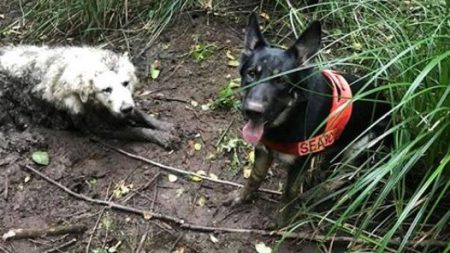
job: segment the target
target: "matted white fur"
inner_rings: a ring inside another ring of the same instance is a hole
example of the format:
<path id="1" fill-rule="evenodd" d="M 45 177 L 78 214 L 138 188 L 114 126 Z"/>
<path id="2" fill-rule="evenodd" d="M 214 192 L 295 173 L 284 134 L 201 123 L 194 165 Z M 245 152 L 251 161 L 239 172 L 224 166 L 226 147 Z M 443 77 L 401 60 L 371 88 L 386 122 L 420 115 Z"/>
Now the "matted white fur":
<path id="1" fill-rule="evenodd" d="M 135 74 L 135 68 L 126 54 L 120 55 L 108 50 L 89 47 L 63 47 L 31 46 L 25 45 L 23 46 L 8 46 L 0 48 L 0 71 L 13 77 L 20 78 L 34 86 L 32 91 L 35 96 L 47 101 L 59 109 L 65 110 L 72 114 L 78 114 L 83 113 L 87 103 L 104 106 L 114 115 L 120 116 L 135 106 L 132 96 L 133 89 L 137 82 L 137 78 Z"/>

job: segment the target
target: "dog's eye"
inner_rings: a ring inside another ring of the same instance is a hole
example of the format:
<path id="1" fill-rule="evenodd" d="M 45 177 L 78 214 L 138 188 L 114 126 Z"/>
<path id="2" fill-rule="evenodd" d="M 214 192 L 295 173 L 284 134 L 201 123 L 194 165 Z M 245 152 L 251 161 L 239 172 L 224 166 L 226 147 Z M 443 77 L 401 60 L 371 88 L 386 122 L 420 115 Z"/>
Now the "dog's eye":
<path id="1" fill-rule="evenodd" d="M 123 83 L 122 81 L 122 85 L 125 87 L 126 87 L 130 84 L 129 83 L 128 81 L 124 81 Z"/>
<path id="2" fill-rule="evenodd" d="M 112 88 L 111 87 L 108 87 L 101 90 L 103 91 L 101 92 L 106 93 L 111 93 L 112 92 Z"/>
<path id="3" fill-rule="evenodd" d="M 255 70 L 249 70 L 247 73 L 248 78 L 251 79 L 255 79 L 256 75 L 256 74 Z"/>

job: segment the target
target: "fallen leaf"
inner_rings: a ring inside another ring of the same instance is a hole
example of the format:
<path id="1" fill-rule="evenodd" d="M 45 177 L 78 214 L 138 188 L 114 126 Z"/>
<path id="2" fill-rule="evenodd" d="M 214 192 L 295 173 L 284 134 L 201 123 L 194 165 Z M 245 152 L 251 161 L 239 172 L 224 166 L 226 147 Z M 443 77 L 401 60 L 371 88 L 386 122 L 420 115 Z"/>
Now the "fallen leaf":
<path id="1" fill-rule="evenodd" d="M 260 14 L 260 18 L 261 17 L 267 20 L 270 20 L 270 16 L 265 12 L 261 12 Z"/>
<path id="2" fill-rule="evenodd" d="M 236 58 L 232 55 L 230 50 L 228 50 L 227 49 L 226 54 L 227 59 L 232 60 L 236 60 Z"/>
<path id="3" fill-rule="evenodd" d="M 218 179 L 218 176 L 212 173 L 209 173 L 209 177 L 216 180 Z"/>
<path id="4" fill-rule="evenodd" d="M 228 87 L 233 89 L 234 88 L 239 88 L 240 86 L 240 79 L 232 79 L 234 80 L 230 80 L 229 84 L 228 82 Z"/>
<path id="5" fill-rule="evenodd" d="M 198 176 L 193 175 L 193 176 L 190 177 L 191 181 L 196 182 L 201 182 L 202 180 L 202 178 Z"/>
<path id="6" fill-rule="evenodd" d="M 243 177 L 247 179 L 251 176 L 251 168 L 247 167 L 244 167 L 243 172 Z"/>
<path id="7" fill-rule="evenodd" d="M 254 150 L 253 150 L 249 152 L 247 156 L 247 161 L 248 159 L 249 163 L 253 164 L 255 160 L 255 155 Z"/>
<path id="8" fill-rule="evenodd" d="M 193 101 L 192 99 L 191 104 L 193 107 L 197 107 L 198 106 L 198 102 L 194 100 Z"/>
<path id="9" fill-rule="evenodd" d="M 155 60 L 153 64 L 151 64 L 150 70 L 150 74 L 151 78 L 155 80 L 156 79 L 157 79 L 160 73 L 160 71 L 161 65 L 159 60 Z"/>
<path id="10" fill-rule="evenodd" d="M 180 188 L 176 190 L 176 196 L 177 198 L 181 196 L 184 192 L 184 189 L 182 188 Z"/>
<path id="11" fill-rule="evenodd" d="M 202 207 L 206 204 L 207 200 L 205 196 L 201 195 L 198 199 L 197 201 L 197 205 L 201 207 Z"/>
<path id="12" fill-rule="evenodd" d="M 255 244 L 255 248 L 258 253 L 271 253 L 272 251 L 272 249 L 264 244 L 264 242 L 260 242 Z"/>
<path id="13" fill-rule="evenodd" d="M 358 50 L 356 51 L 360 51 L 362 48 L 362 44 L 358 42 L 354 42 L 352 45 L 353 49 Z"/>
<path id="14" fill-rule="evenodd" d="M 195 143 L 194 146 L 194 150 L 199 151 L 202 149 L 202 145 L 199 143 Z"/>
<path id="15" fill-rule="evenodd" d="M 37 151 L 32 154 L 32 159 L 36 164 L 43 165 L 49 165 L 49 156 L 47 152 L 43 151 Z"/>
<path id="16" fill-rule="evenodd" d="M 234 67 L 238 67 L 239 65 L 239 61 L 235 60 L 229 60 L 227 64 L 229 66 Z"/>
<path id="17" fill-rule="evenodd" d="M 208 174 L 203 170 L 198 170 L 196 173 L 198 175 L 205 176 Z"/>
<path id="18" fill-rule="evenodd" d="M 113 246 L 109 248 L 108 249 L 108 253 L 113 253 L 118 252 L 118 248 L 122 243 L 120 240 L 118 243 Z"/>
<path id="19" fill-rule="evenodd" d="M 169 173 L 168 178 L 169 182 L 173 182 L 172 183 L 177 181 L 178 177 L 176 175 L 170 174 Z"/>
<path id="20" fill-rule="evenodd" d="M 184 253 L 185 252 L 185 248 L 183 247 L 179 247 L 181 248 L 177 248 L 173 251 L 171 252 L 174 253 Z"/>
<path id="21" fill-rule="evenodd" d="M 217 238 L 212 234 L 210 234 L 210 240 L 214 243 L 218 243 L 219 242 L 218 238 Z"/>
<path id="22" fill-rule="evenodd" d="M 148 211 L 144 211 L 143 214 L 144 219 L 146 220 L 150 220 L 153 216 L 152 212 Z"/>
<path id="23" fill-rule="evenodd" d="M 211 104 L 209 103 L 201 105 L 201 109 L 204 111 L 206 111 L 210 110 L 210 108 Z"/>

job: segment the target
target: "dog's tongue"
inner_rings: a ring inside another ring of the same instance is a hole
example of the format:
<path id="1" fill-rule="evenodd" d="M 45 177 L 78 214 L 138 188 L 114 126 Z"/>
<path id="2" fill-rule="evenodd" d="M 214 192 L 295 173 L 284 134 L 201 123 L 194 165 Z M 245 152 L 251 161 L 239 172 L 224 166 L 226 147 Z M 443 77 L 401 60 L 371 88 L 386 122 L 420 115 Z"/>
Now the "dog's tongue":
<path id="1" fill-rule="evenodd" d="M 243 137 L 247 142 L 252 144 L 254 145 L 258 144 L 262 137 L 264 130 L 264 124 L 262 123 L 256 123 L 252 121 L 250 121 L 243 127 L 242 131 Z"/>

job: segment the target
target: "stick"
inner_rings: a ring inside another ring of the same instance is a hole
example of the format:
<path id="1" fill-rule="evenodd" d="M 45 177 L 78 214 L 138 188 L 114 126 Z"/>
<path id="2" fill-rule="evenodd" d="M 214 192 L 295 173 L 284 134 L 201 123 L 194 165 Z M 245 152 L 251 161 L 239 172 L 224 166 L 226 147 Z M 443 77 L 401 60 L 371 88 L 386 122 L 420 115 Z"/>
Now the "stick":
<path id="1" fill-rule="evenodd" d="M 69 241 L 62 244 L 54 248 L 48 250 L 43 253 L 49 253 L 59 251 L 57 252 L 61 252 L 61 249 L 65 248 L 74 244 L 77 242 L 77 239 L 74 238 Z"/>
<path id="2" fill-rule="evenodd" d="M 141 191 L 145 190 L 147 188 L 159 177 L 161 173 L 159 172 L 157 172 L 154 177 L 151 178 L 148 182 L 138 189 L 137 189 L 132 193 L 125 198 L 122 202 L 122 204 L 124 204 L 132 198 L 138 193 Z"/>
<path id="3" fill-rule="evenodd" d="M 106 208 L 105 206 L 101 211 L 97 219 L 93 229 L 92 230 L 91 234 L 89 238 L 89 240 L 86 247 L 85 253 L 89 253 L 90 251 L 90 246 L 96 230 L 99 225 L 100 222 Z"/>
<path id="4" fill-rule="evenodd" d="M 27 238 L 36 238 L 40 237 L 53 236 L 65 234 L 78 233 L 82 233 L 88 229 L 85 225 L 69 225 L 67 226 L 61 226 L 53 227 L 45 229 L 13 229 L 8 231 L 7 233 L 3 234 L 2 238 L 4 241 L 11 240 L 15 240 Z"/>
<path id="5" fill-rule="evenodd" d="M 237 183 L 225 180 L 218 179 L 214 179 L 203 175 L 199 175 L 196 173 L 180 169 L 170 166 L 165 165 L 154 161 L 141 156 L 136 155 L 123 150 L 124 149 L 117 148 L 102 141 L 98 140 L 101 144 L 119 153 L 134 159 L 153 165 L 171 172 L 188 176 L 193 177 L 193 176 L 198 177 L 206 181 L 208 181 L 221 184 L 228 185 L 240 188 L 244 188 L 244 185 Z M 261 188 L 258 191 L 275 195 L 281 195 L 281 192 L 273 190 Z"/>
<path id="6" fill-rule="evenodd" d="M 147 230 L 142 236 L 138 246 L 135 252 L 137 253 L 141 253 L 143 246 L 147 238 L 148 232 Z"/>
<path id="7" fill-rule="evenodd" d="M 221 135 L 217 142 L 216 141 L 215 147 L 218 147 L 219 145 L 222 141 L 225 136 L 226 135 L 233 124 L 235 120 L 234 118 L 229 124 L 222 134 Z"/>
<path id="8" fill-rule="evenodd" d="M 147 210 L 144 210 L 123 205 L 109 201 L 91 198 L 87 196 L 73 192 L 72 190 L 50 178 L 32 167 L 26 164 L 24 168 L 25 168 L 39 176 L 49 182 L 58 187 L 70 195 L 76 198 L 89 202 L 109 207 L 110 208 L 124 211 L 141 215 L 147 220 L 153 218 L 170 221 L 179 224 L 183 224 L 184 220 L 174 217 L 152 212 Z"/>
<path id="9" fill-rule="evenodd" d="M 179 226 L 180 228 L 185 229 L 202 232 L 213 232 L 236 233 L 258 234 L 258 235 L 282 237 L 292 239 L 300 239 L 320 242 L 329 241 L 351 242 L 368 243 L 365 240 L 342 236 L 337 237 L 333 237 L 321 235 L 318 235 L 312 232 L 286 232 L 282 230 L 277 230 L 271 231 L 267 230 L 247 229 L 220 227 L 200 226 L 202 225 L 191 224 L 187 223 L 182 219 L 135 208 L 122 205 L 113 202 L 94 199 L 81 194 L 76 193 L 28 165 L 24 167 L 74 197 L 96 204 L 109 206 L 114 209 L 128 212 L 142 215 L 146 221 L 153 218 L 163 220 L 170 221 Z M 443 247 L 447 247 L 447 242 L 436 240 L 424 240 L 419 243 L 413 242 L 407 242 L 408 245 L 428 246 Z M 389 242 L 389 244 L 396 245 L 400 245 L 402 239 L 396 238 Z M 87 230 L 85 226 L 83 230 Z"/>
<path id="10" fill-rule="evenodd" d="M 8 178 L 6 178 L 4 184 L 4 189 L 3 196 L 4 200 L 7 200 L 9 191 L 9 182 Z"/>

